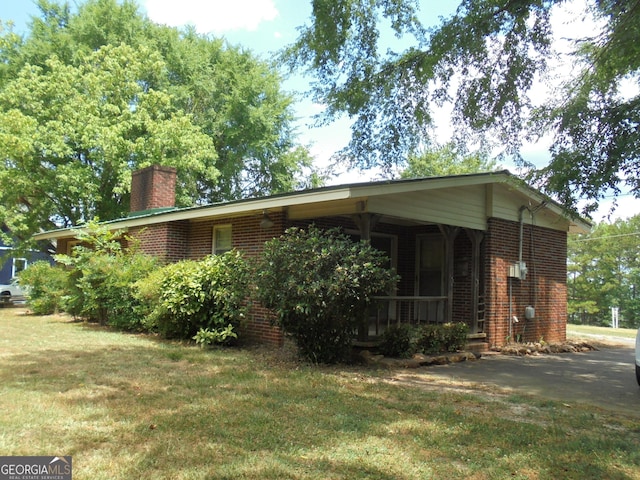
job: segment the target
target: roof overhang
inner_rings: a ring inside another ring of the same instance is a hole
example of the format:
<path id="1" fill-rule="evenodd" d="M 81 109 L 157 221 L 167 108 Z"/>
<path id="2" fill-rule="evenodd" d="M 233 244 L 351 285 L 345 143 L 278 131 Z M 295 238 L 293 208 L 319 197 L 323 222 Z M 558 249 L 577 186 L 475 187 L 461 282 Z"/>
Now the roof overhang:
<path id="1" fill-rule="evenodd" d="M 264 211 L 280 211 L 286 209 L 289 218 L 294 220 L 363 213 L 374 213 L 399 222 L 446 223 L 480 229 L 486 228 L 486 219 L 500 214 L 495 200 L 504 197 L 523 205 L 541 206 L 545 213 L 559 222 L 557 227 L 572 233 L 586 233 L 592 228 L 590 223 L 565 209 L 560 205 L 506 171 L 488 173 L 362 183 L 326 187 L 259 198 L 241 200 L 203 206 L 150 212 L 102 223 L 112 230 L 125 230 L 157 224 L 180 221 L 201 221 L 258 214 Z M 459 210 L 459 196 L 478 196 L 466 200 L 478 210 L 473 216 L 474 220 L 465 220 L 464 216 L 436 208 L 437 202 L 427 202 L 429 207 L 422 208 L 412 199 L 425 197 L 424 192 L 439 192 L 443 204 Z M 49 240 L 73 237 L 78 228 L 63 228 L 33 235 L 35 240 Z M 518 210 L 513 208 L 511 214 L 517 219 Z M 448 197 L 441 192 L 450 192 Z"/>

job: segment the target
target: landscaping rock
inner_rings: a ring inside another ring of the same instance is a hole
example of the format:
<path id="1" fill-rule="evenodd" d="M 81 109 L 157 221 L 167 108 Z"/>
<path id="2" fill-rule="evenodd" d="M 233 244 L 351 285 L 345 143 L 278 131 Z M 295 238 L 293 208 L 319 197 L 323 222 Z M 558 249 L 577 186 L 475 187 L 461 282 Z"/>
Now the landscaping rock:
<path id="1" fill-rule="evenodd" d="M 568 341 L 563 343 L 545 344 L 538 343 L 514 344 L 510 344 L 500 347 L 494 347 L 490 350 L 506 355 L 529 356 L 544 354 L 571 353 L 594 351 L 599 349 L 589 343 L 582 341 L 576 342 L 572 341 Z"/>
<path id="2" fill-rule="evenodd" d="M 412 358 L 405 359 L 385 357 L 382 355 L 376 355 L 367 350 L 359 351 L 359 356 L 367 365 L 378 365 L 390 368 L 411 368 L 411 369 L 435 365 L 443 365 L 471 360 L 476 360 L 482 357 L 480 353 L 464 352 L 459 352 L 435 355 L 415 354 Z"/>

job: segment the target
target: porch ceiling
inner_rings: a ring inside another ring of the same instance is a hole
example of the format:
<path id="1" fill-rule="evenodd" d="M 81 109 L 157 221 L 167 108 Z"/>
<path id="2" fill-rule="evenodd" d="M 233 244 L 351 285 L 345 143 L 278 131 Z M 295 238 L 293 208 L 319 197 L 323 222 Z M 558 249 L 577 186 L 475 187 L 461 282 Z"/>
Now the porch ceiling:
<path id="1" fill-rule="evenodd" d="M 337 200 L 292 205 L 287 208 L 289 220 L 308 220 L 322 217 L 339 216 L 350 216 L 356 214 L 374 214 L 379 216 L 378 222 L 406 226 L 432 224 L 441 224 L 483 231 L 487 231 L 487 220 L 494 217 L 517 222 L 520 218 L 520 210 L 524 208 L 534 211 L 536 225 L 572 233 L 584 233 L 590 227 L 585 222 L 568 218 L 565 211 L 539 194 L 535 196 L 528 191 L 505 182 L 459 185 L 443 184 L 441 188 L 417 189 L 354 189 L 353 194 L 364 193 Z M 531 216 L 524 216 L 527 222 L 533 221 Z"/>
<path id="2" fill-rule="evenodd" d="M 406 226 L 432 224 L 443 224 L 481 230 L 487 230 L 487 194 L 485 185 L 474 185 L 465 187 L 430 190 L 406 191 L 387 193 L 383 190 L 377 192 L 369 191 L 367 195 L 353 197 L 337 201 L 289 206 L 287 210 L 289 220 L 306 220 L 323 217 L 336 216 L 350 216 L 356 214 L 374 214 L 379 216 L 378 222 Z"/>

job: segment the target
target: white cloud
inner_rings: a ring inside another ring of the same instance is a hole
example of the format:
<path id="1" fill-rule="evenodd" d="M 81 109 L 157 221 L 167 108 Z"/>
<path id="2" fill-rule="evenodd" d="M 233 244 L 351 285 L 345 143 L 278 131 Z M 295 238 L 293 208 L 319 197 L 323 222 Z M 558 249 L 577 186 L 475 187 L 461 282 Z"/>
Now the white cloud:
<path id="1" fill-rule="evenodd" d="M 177 2 L 173 0 L 144 0 L 144 6 L 150 19 L 155 22 L 173 26 L 193 25 L 199 33 L 214 33 L 218 34 L 238 30 L 256 31 L 261 22 L 274 20 L 279 14 L 272 0 L 181 0 Z"/>

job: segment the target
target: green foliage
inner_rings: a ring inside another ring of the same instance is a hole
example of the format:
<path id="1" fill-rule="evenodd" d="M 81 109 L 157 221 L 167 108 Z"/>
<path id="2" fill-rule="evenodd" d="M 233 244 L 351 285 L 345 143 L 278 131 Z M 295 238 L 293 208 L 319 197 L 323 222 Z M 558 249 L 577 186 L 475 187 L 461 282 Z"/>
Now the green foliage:
<path id="1" fill-rule="evenodd" d="M 631 328 L 640 327 L 640 296 L 637 289 L 640 284 L 640 260 L 637 255 L 640 248 L 640 216 L 635 216 L 625 220 L 619 219 L 612 223 L 603 222 L 597 225 L 590 234 L 577 237 L 570 237 L 568 243 L 568 277 L 567 281 L 568 297 L 568 312 L 571 323 L 603 325 L 611 325 L 611 307 L 619 307 L 620 326 Z"/>
<path id="2" fill-rule="evenodd" d="M 640 73 L 640 46 L 637 40 L 640 36 L 640 11 L 635 0 L 597 2 L 597 7 L 590 10 L 596 20 L 606 24 L 601 34 L 591 36 L 579 44 L 576 57 L 580 67 L 575 77 L 563 84 L 563 92 L 537 113 L 536 121 L 553 127 L 555 131 L 555 142 L 552 161 L 537 174 L 536 178 L 563 201 L 567 203 L 581 197 L 592 200 L 585 209 L 590 212 L 596 209 L 599 201 L 605 194 L 619 193 L 623 186 L 637 196 L 640 186 L 639 138 L 640 96 L 638 77 Z"/>
<path id="3" fill-rule="evenodd" d="M 67 65 L 54 56 L 43 67 L 28 65 L 20 70 L 15 78 L 0 90 L 0 134 L 12 140 L 0 144 L 0 157 L 11 160 L 0 173 L 0 183 L 7 208 L 3 216 L 11 220 L 11 228 L 19 228 L 19 223 L 27 218 L 36 224 L 49 226 L 51 217 L 57 216 L 67 225 L 77 225 L 96 217 L 111 219 L 124 216 L 128 210 L 129 190 L 131 170 L 155 163 L 177 167 L 179 173 L 178 200 L 190 206 L 197 197 L 195 178 L 214 182 L 219 176 L 218 170 L 206 166 L 205 160 L 216 157 L 212 140 L 179 109 L 168 93 L 150 88 L 144 84 L 164 74 L 166 66 L 159 55 L 147 47 L 103 46 L 78 59 L 75 65 Z M 23 207 L 26 202 L 29 207 L 21 218 L 12 219 L 10 212 Z"/>
<path id="4" fill-rule="evenodd" d="M 143 318 L 141 314 L 140 304 L 134 293 L 133 285 L 135 281 L 145 276 L 155 269 L 157 264 L 153 258 L 136 252 L 134 241 L 118 232 L 110 232 L 106 227 L 91 222 L 85 229 L 76 233 L 81 245 L 74 247 L 72 255 L 56 255 L 56 261 L 70 268 L 69 276 L 74 280 L 73 288 L 67 292 L 68 302 L 65 309 L 71 313 L 98 322 L 102 325 L 109 325 L 126 330 L 143 330 Z M 123 248 L 121 241 L 127 241 L 131 246 Z"/>
<path id="5" fill-rule="evenodd" d="M 277 324 L 295 339 L 301 356 L 313 362 L 333 363 L 347 360 L 355 330 L 362 323 L 372 296 L 387 291 L 395 285 L 398 276 L 384 266 L 386 261 L 384 254 L 376 250 L 367 242 L 355 242 L 337 230 L 323 231 L 311 225 L 307 231 L 293 227 L 280 237 L 267 242 L 256 272 L 257 297 L 262 304 L 274 312 Z"/>
<path id="6" fill-rule="evenodd" d="M 467 144 L 492 143 L 519 160 L 522 141 L 547 135 L 555 137 L 550 164 L 532 175 L 539 185 L 570 206 L 583 196 L 592 200 L 592 209 L 605 194 L 618 193 L 623 184 L 637 196 L 640 191 L 639 147 L 640 143 L 640 93 L 637 88 L 640 71 L 640 11 L 635 0 L 591 2 L 585 9 L 585 17 L 603 25 L 602 32 L 592 28 L 584 38 L 572 38 L 574 50 L 565 55 L 566 63 L 573 68 L 571 77 L 550 98 L 547 105 L 534 109 L 541 99 L 530 97 L 535 79 L 557 83 L 557 74 L 550 59 L 556 60 L 553 38 L 567 35 L 566 31 L 554 31 L 552 18 L 566 2 L 559 0 L 488 1 L 484 0 L 462 0 L 451 15 L 441 17 L 436 25 L 421 25 L 418 0 L 327 0 L 313 3 L 310 23 L 301 27 L 298 40 L 285 52 L 284 61 L 291 67 L 311 71 L 315 76 L 312 93 L 317 101 L 327 105 L 325 121 L 346 114 L 353 118 L 351 142 L 341 157 L 362 168 L 380 166 L 389 170 L 433 139 L 434 109 L 450 103 L 455 127 L 454 141 Z M 400 38 L 400 48 L 382 48 L 393 34 Z"/>
<path id="7" fill-rule="evenodd" d="M 467 333 L 470 327 L 465 323 L 445 323 L 443 324 L 430 324 L 422 326 L 417 326 L 405 324 L 395 325 L 389 328 L 384 332 L 380 346 L 380 353 L 388 357 L 407 358 L 417 352 L 433 355 L 441 353 L 456 352 L 465 348 L 467 344 Z"/>
<path id="8" fill-rule="evenodd" d="M 311 170 L 311 159 L 306 149 L 297 146 L 292 131 L 291 96 L 280 91 L 280 74 L 267 62 L 260 60 L 246 50 L 226 45 L 223 40 L 197 34 L 191 29 L 179 30 L 151 23 L 132 0 L 87 0 L 73 12 L 68 4 L 39 0 L 40 18 L 35 18 L 23 39 L 0 23 L 0 223 L 6 224 L 22 244 L 36 231 L 83 224 L 96 216 L 107 221 L 128 213 L 131 171 L 157 163 L 178 168 L 177 205 L 182 206 L 287 191 L 299 185 Z"/>
<path id="9" fill-rule="evenodd" d="M 485 152 L 478 152 L 470 154 L 466 154 L 457 146 L 452 142 L 440 147 L 425 149 L 420 153 L 409 156 L 407 168 L 401 172 L 401 178 L 410 178 L 440 176 L 455 175 L 488 172 L 496 170 L 497 166 L 496 162 L 490 159 Z"/>
<path id="10" fill-rule="evenodd" d="M 331 118 L 347 113 L 354 118 L 351 143 L 343 154 L 352 162 L 362 167 L 381 166 L 390 170 L 431 137 L 434 124 L 433 109 L 453 99 L 459 141 L 473 140 L 472 132 L 483 134 L 493 128 L 502 136 L 501 141 L 515 148 L 519 143 L 516 133 L 523 125 L 522 111 L 529 106 L 527 95 L 536 71 L 544 66 L 549 53 L 549 11 L 554 2 L 488 2 L 481 0 L 464 0 L 453 16 L 441 19 L 440 25 L 428 30 L 419 22 L 419 2 L 412 0 L 330 0 L 313 4 L 311 24 L 301 27 L 298 41 L 287 50 L 284 60 L 292 67 L 310 68 L 317 80 L 313 85 L 314 95 L 328 105 L 327 116 Z M 392 34 L 399 36 L 407 47 L 402 51 L 382 49 L 379 41 Z"/>
<path id="11" fill-rule="evenodd" d="M 400 358 L 407 358 L 414 354 L 416 350 L 416 330 L 413 326 L 405 324 L 401 324 L 392 326 L 385 330 L 382 336 L 382 341 L 379 347 L 380 351 L 384 356 Z"/>
<path id="12" fill-rule="evenodd" d="M 138 298 L 147 299 L 146 307 L 149 314 L 146 326 L 150 329 L 155 328 L 163 336 L 169 338 L 192 339 L 200 330 L 209 331 L 221 341 L 235 338 L 231 329 L 237 329 L 245 319 L 247 305 L 249 274 L 248 265 L 242 254 L 236 251 L 231 251 L 219 256 L 211 255 L 200 261 L 184 261 L 168 265 L 153 273 L 151 277 L 137 284 Z M 209 334 L 203 333 L 198 337 L 205 339 Z"/>
<path id="13" fill-rule="evenodd" d="M 213 344 L 222 344 L 229 341 L 229 339 L 237 339 L 238 335 L 233 331 L 233 327 L 230 323 L 227 327 L 214 330 L 207 328 L 200 328 L 193 338 L 197 344 L 204 348 Z"/>
<path id="14" fill-rule="evenodd" d="M 423 327 L 417 341 L 417 347 L 420 352 L 427 354 L 435 354 L 449 352 L 454 352 L 466 348 L 468 327 L 465 323 L 446 323 L 444 324 L 428 324 Z"/>
<path id="15" fill-rule="evenodd" d="M 27 269 L 20 272 L 19 277 L 21 285 L 29 288 L 29 307 L 35 314 L 42 315 L 52 314 L 64 310 L 64 295 L 67 290 L 70 277 L 68 271 L 58 266 L 52 266 L 49 262 L 43 261 L 37 261 L 30 265 Z"/>

